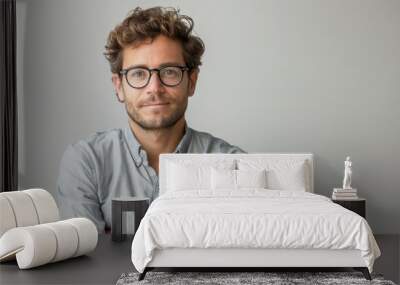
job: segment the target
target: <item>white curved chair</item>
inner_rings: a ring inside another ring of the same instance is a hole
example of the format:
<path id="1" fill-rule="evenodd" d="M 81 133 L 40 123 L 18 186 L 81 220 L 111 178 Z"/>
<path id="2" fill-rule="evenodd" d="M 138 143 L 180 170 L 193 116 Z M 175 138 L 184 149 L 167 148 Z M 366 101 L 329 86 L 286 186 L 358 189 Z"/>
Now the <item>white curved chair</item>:
<path id="1" fill-rule="evenodd" d="M 17 227 L 31 226 L 45 223 L 54 222 L 59 220 L 59 211 L 56 202 L 50 193 L 43 189 L 31 189 L 27 190 L 21 191 L 4 192 L 0 193 L 0 214 L 1 218 L 0 225 L 0 238 L 7 230 Z"/>
<path id="2" fill-rule="evenodd" d="M 0 193 L 0 262 L 16 259 L 20 269 L 26 269 L 83 255 L 95 249 L 98 239 L 98 235 L 97 228 L 91 220 L 84 218 L 76 218 L 60 221 L 58 208 L 52 196 L 46 191 L 42 189 L 29 189 L 29 190 Z"/>
<path id="3" fill-rule="evenodd" d="M 15 256 L 20 269 L 26 269 L 42 265 L 48 263 L 55 262 L 69 258 L 79 256 L 87 253 L 93 250 L 97 244 L 97 230 L 95 225 L 89 220 L 85 218 L 74 218 L 68 220 L 45 224 L 26 227 L 13 228 L 5 233 L 0 239 L 0 261 L 14 259 Z"/>

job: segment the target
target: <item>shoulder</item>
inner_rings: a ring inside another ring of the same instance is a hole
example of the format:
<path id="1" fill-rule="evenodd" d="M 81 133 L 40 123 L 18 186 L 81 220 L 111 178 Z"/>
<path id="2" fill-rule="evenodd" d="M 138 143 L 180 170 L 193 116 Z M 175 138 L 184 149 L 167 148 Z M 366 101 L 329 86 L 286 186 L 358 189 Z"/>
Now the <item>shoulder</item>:
<path id="1" fill-rule="evenodd" d="M 229 143 L 225 140 L 219 137 L 213 135 L 207 132 L 191 129 L 192 133 L 192 140 L 191 144 L 192 152 L 218 153 L 244 153 L 246 152 L 239 147 Z"/>
<path id="2" fill-rule="evenodd" d="M 67 145 L 62 158 L 62 162 L 67 162 L 73 160 L 80 160 L 91 164 L 95 161 L 104 153 L 108 151 L 113 147 L 122 143 L 123 137 L 123 129 L 108 129 L 110 130 L 98 131 L 91 134 L 87 137 L 74 142 Z"/>

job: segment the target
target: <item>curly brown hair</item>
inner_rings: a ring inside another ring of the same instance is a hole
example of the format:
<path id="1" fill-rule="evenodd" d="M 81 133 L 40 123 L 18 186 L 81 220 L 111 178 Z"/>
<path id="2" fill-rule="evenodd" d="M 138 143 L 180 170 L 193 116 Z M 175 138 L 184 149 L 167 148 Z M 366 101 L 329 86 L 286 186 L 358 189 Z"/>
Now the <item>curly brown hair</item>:
<path id="1" fill-rule="evenodd" d="M 122 52 L 124 48 L 148 39 L 152 40 L 159 35 L 164 35 L 170 38 L 178 41 L 182 44 L 183 52 L 183 57 L 187 66 L 192 70 L 197 69 L 201 64 L 201 57 L 205 50 L 204 42 L 198 37 L 192 34 L 194 23 L 191 17 L 179 14 L 179 9 L 160 7 L 155 7 L 143 10 L 142 8 L 138 7 L 128 13 L 127 17 L 110 32 L 107 41 L 104 54 L 109 62 L 112 73 L 119 73 L 122 68 Z"/>

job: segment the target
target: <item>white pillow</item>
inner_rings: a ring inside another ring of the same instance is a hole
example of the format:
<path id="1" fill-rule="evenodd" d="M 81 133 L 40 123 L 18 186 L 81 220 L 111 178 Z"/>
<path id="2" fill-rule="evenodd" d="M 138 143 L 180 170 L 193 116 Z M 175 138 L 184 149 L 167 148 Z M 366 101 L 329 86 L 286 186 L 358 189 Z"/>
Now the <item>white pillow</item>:
<path id="1" fill-rule="evenodd" d="M 266 188 L 267 184 L 266 177 L 266 169 L 258 170 L 228 170 L 211 168 L 211 187 L 213 190 L 224 189 L 228 189 L 235 190 L 243 188 Z"/>
<path id="2" fill-rule="evenodd" d="M 167 179 L 168 184 L 167 189 L 174 191 L 182 191 L 190 189 L 206 189 L 210 187 L 209 175 L 210 167 L 200 167 L 196 166 L 188 167 L 181 164 L 170 163 L 168 171 L 169 175 Z"/>
<path id="3" fill-rule="evenodd" d="M 211 168 L 222 169 L 235 169 L 235 160 L 224 160 L 208 161 L 206 160 L 193 162 L 189 160 L 178 160 L 173 162 L 171 161 L 166 165 L 167 169 L 166 185 L 167 191 L 183 191 L 189 189 L 211 189 Z"/>
<path id="4" fill-rule="evenodd" d="M 220 189 L 236 189 L 236 170 L 222 169 L 217 169 L 213 167 L 212 169 L 211 167 L 211 189 L 215 190 Z"/>
<path id="5" fill-rule="evenodd" d="M 262 170 L 235 170 L 236 174 L 237 188 L 267 188 L 267 177 L 266 175 L 267 173 L 265 169 L 260 169 Z"/>
<path id="6" fill-rule="evenodd" d="M 243 170 L 267 169 L 267 189 L 280 190 L 307 191 L 307 189 L 310 189 L 310 183 L 307 178 L 309 174 L 307 170 L 307 165 L 306 161 L 302 160 L 289 160 L 267 159 L 247 159 L 238 159 L 238 169 Z"/>

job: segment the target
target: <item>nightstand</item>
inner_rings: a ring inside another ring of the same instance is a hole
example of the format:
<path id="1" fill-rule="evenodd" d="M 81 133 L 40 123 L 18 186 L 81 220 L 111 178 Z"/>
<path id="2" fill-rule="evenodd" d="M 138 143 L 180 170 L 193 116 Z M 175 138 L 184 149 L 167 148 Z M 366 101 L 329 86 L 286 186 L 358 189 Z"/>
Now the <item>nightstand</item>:
<path id="1" fill-rule="evenodd" d="M 112 229 L 111 227 L 113 241 L 121 241 L 125 240 L 129 236 L 134 236 L 134 235 L 138 228 L 141 220 L 144 216 L 149 206 L 150 199 L 142 197 L 119 197 L 112 199 Z"/>
<path id="2" fill-rule="evenodd" d="M 366 199 L 362 198 L 356 198 L 358 199 L 346 200 L 332 199 L 333 202 L 338 204 L 347 209 L 352 211 L 356 213 L 364 218 L 366 218 Z"/>

